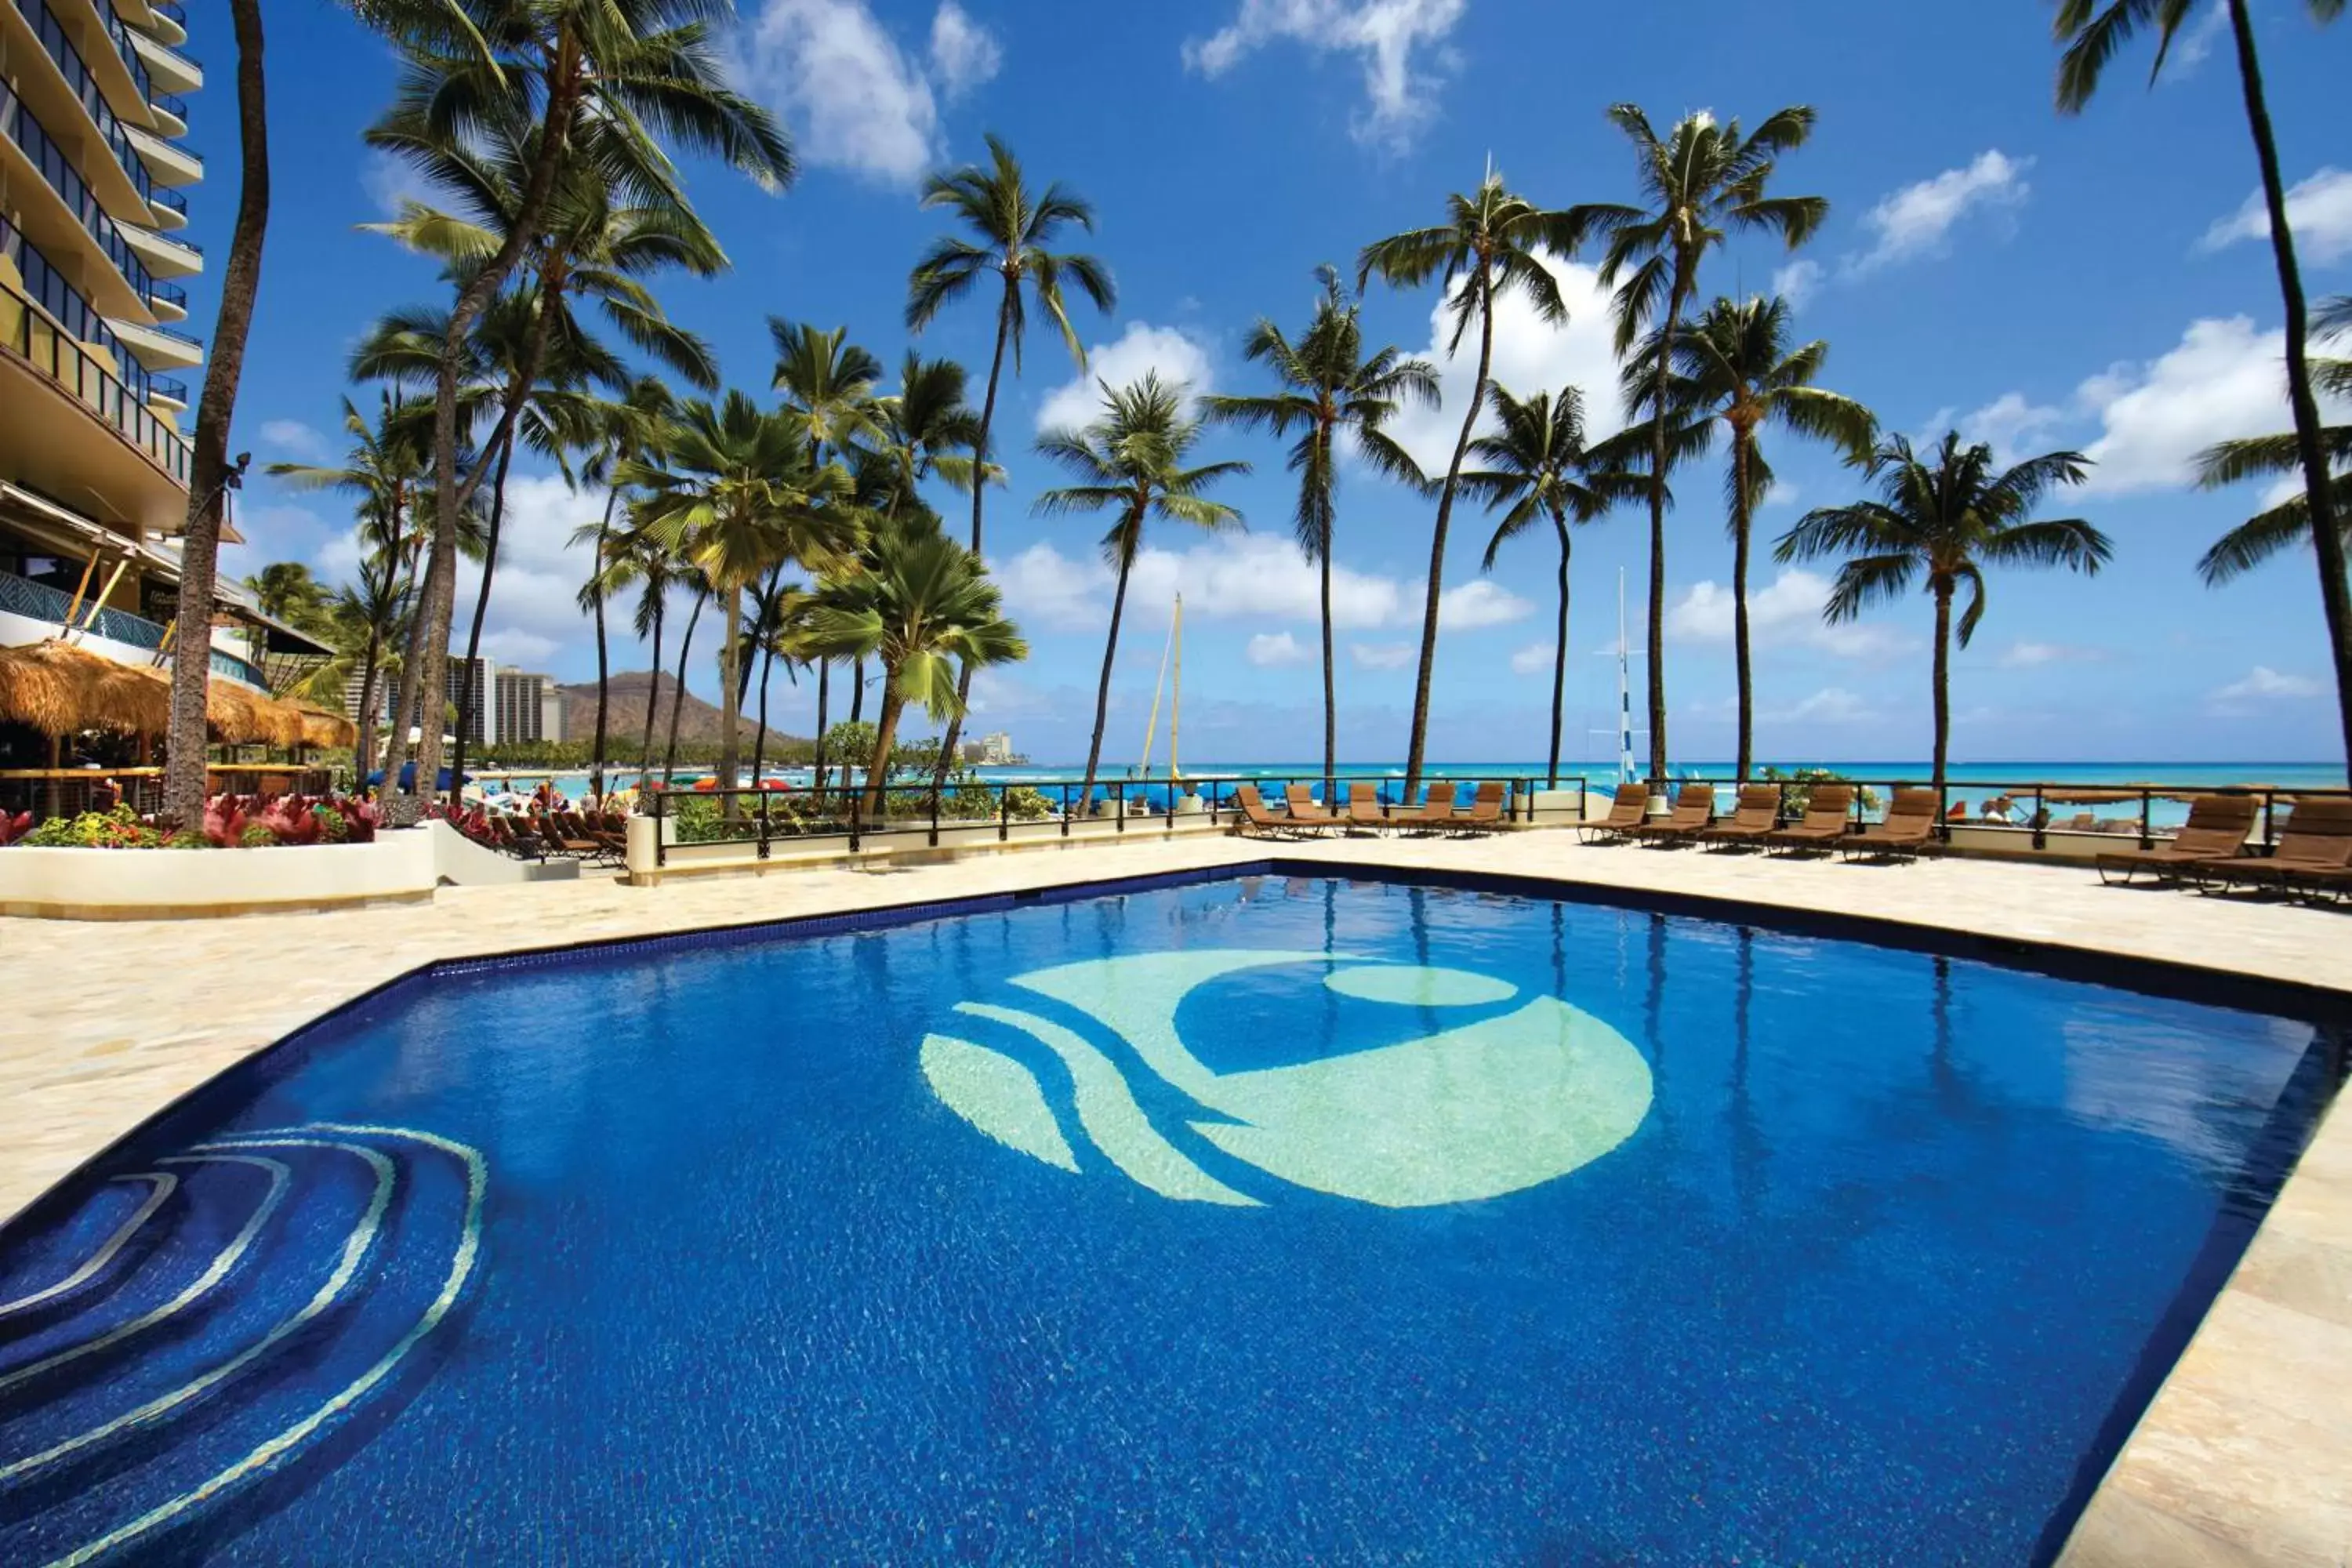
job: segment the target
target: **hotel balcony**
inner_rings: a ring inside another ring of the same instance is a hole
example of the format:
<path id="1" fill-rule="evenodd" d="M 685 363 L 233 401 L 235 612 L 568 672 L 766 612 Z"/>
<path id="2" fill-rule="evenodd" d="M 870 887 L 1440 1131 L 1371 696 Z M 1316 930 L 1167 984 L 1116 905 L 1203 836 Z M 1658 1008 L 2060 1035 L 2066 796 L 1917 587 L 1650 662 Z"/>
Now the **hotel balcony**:
<path id="1" fill-rule="evenodd" d="M 168 92 L 187 92 L 200 89 L 204 83 L 203 68 L 199 63 L 152 37 L 133 32 L 130 37 L 137 53 L 145 65 L 155 86 Z"/>

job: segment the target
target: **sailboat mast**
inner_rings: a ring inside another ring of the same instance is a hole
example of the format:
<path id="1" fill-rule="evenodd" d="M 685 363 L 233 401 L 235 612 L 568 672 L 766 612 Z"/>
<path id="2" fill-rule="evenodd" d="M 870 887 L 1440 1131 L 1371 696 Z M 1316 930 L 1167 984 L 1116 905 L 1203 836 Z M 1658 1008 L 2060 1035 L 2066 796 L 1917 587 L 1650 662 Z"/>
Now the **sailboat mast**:
<path id="1" fill-rule="evenodd" d="M 1621 721 L 1621 784 L 1631 782 L 1635 778 L 1630 710 L 1630 684 L 1628 673 L 1628 649 L 1625 621 L 1625 579 L 1622 566 L 1619 573 L 1619 637 L 1618 641 Z"/>
<path id="2" fill-rule="evenodd" d="M 1171 632 L 1173 665 L 1171 718 L 1170 780 L 1172 786 L 1181 779 L 1178 763 L 1179 730 L 1181 722 L 1181 597 L 1180 592 L 1175 597 Z"/>

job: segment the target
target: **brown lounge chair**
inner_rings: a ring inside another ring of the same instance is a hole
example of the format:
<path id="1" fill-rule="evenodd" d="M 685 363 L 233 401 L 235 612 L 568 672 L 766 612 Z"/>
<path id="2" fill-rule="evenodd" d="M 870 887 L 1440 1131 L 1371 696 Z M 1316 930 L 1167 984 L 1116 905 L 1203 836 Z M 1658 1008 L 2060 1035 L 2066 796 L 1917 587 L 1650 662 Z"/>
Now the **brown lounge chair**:
<path id="1" fill-rule="evenodd" d="M 1854 795 L 1853 786 L 1845 784 L 1817 784 L 1811 789 L 1807 811 L 1800 823 L 1767 836 L 1763 841 L 1768 848 L 1795 852 L 1834 849 L 1848 833 Z"/>
<path id="2" fill-rule="evenodd" d="M 1683 784 L 1676 795 L 1672 813 L 1664 822 L 1647 824 L 1627 830 L 1646 842 L 1662 846 L 1696 842 L 1713 822 L 1714 785 L 1695 782 Z"/>
<path id="3" fill-rule="evenodd" d="M 1454 817 L 1451 827 L 1452 835 L 1459 837 L 1474 837 L 1481 833 L 1501 831 L 1506 826 L 1504 817 L 1507 786 L 1498 780 L 1478 784 L 1467 813 Z"/>
<path id="4" fill-rule="evenodd" d="M 2160 881 L 2178 882 L 2199 862 L 2232 860 L 2241 854 L 2257 819 L 2261 804 L 2253 795 L 2205 795 L 2193 800 L 2188 821 L 2168 842 L 2150 848 L 2105 852 L 2096 856 L 2095 866 L 2103 884 L 2127 885 L 2139 871 L 2147 871 Z"/>
<path id="5" fill-rule="evenodd" d="M 2285 889 L 2300 886 L 2314 876 L 2323 879 L 2352 868 L 2352 797 L 2310 797 L 2297 798 L 2270 857 L 2205 862 L 2191 872 L 2202 889 L 2210 891 L 2231 887 L 2251 887 Z"/>
<path id="6" fill-rule="evenodd" d="M 1351 828 L 1378 832 L 1385 832 L 1390 825 L 1384 809 L 1380 801 L 1377 786 L 1366 782 L 1351 782 L 1349 785 L 1349 797 L 1345 814 L 1347 825 Z"/>
<path id="7" fill-rule="evenodd" d="M 1417 809 L 1390 818 L 1390 825 L 1412 836 L 1424 836 L 1449 831 L 1456 820 L 1456 789 L 1453 784 L 1437 781 L 1427 787 L 1423 805 Z"/>
<path id="8" fill-rule="evenodd" d="M 1243 816 L 1238 829 L 1244 836 L 1295 839 L 1308 837 L 1308 832 L 1303 826 L 1287 817 L 1275 814 L 1267 808 L 1255 784 L 1243 784 L 1235 786 L 1231 798 Z"/>
<path id="9" fill-rule="evenodd" d="M 1943 847 L 1937 835 L 1940 818 L 1939 793 L 1932 788 L 1896 789 L 1885 820 L 1875 830 L 1851 836 L 1839 845 L 1849 859 L 1916 859 L 1918 855 Z"/>
<path id="10" fill-rule="evenodd" d="M 1285 798 L 1288 819 L 1296 826 L 1324 828 L 1344 826 L 1344 819 L 1326 808 L 1313 798 L 1310 786 L 1298 784 L 1286 784 Z"/>
<path id="11" fill-rule="evenodd" d="M 1589 845 L 1597 841 L 1631 841 L 1633 831 L 1645 822 L 1650 794 L 1647 783 L 1634 782 L 1621 784 L 1616 792 L 1609 813 L 1603 818 L 1579 823 L 1578 829 L 1581 840 Z"/>
<path id="12" fill-rule="evenodd" d="M 1776 784 L 1748 784 L 1740 786 L 1736 811 L 1729 820 L 1715 824 L 1699 833 L 1700 843 L 1725 848 L 1759 846 L 1779 828 L 1780 792 Z"/>

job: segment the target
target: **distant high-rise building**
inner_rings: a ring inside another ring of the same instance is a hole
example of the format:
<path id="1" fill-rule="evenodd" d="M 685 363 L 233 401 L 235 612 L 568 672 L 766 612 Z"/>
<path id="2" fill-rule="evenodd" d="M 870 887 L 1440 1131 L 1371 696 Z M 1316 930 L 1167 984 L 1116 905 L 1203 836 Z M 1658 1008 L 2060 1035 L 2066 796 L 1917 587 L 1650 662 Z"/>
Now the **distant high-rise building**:
<path id="1" fill-rule="evenodd" d="M 1016 756 L 1010 733 L 1003 731 L 996 731 L 984 736 L 981 742 L 981 761 L 983 765 L 999 766 L 1011 764 Z"/>
<path id="2" fill-rule="evenodd" d="M 562 692 L 556 682 L 550 676 L 510 669 L 498 670 L 495 680 L 496 735 L 504 742 L 551 742 L 565 739 Z"/>

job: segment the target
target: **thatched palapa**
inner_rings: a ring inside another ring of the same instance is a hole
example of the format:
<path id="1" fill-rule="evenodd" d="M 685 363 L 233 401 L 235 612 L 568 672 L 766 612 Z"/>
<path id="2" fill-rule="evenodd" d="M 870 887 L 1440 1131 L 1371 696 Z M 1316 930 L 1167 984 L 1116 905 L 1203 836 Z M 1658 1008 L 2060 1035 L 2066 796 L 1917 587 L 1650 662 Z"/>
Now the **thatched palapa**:
<path id="1" fill-rule="evenodd" d="M 122 664 L 54 639 L 34 646 L 0 647 L 0 719 L 19 722 L 52 738 L 93 729 L 132 734 L 161 734 L 169 728 L 169 681 L 159 671 Z"/>
<path id="2" fill-rule="evenodd" d="M 293 704 L 301 723 L 303 745 L 320 748 L 352 747 L 357 742 L 357 726 L 347 718 L 304 703 Z"/>

